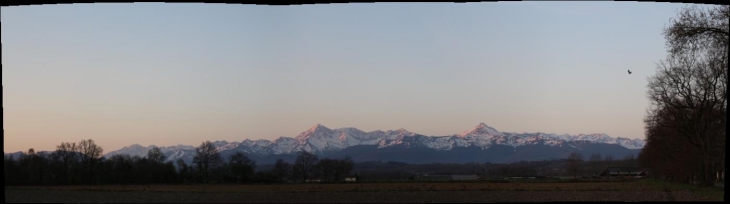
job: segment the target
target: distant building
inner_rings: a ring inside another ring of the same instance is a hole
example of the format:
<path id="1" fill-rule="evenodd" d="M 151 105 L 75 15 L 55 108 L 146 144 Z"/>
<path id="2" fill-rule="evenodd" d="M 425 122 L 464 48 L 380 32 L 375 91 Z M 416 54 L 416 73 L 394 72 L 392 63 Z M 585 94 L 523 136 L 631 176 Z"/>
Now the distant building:
<path id="1" fill-rule="evenodd" d="M 354 177 L 349 177 L 344 179 L 346 180 L 344 181 L 349 182 L 355 182 L 356 180 L 356 178 Z"/>
<path id="2" fill-rule="evenodd" d="M 608 167 L 597 176 L 600 178 L 643 178 L 647 176 L 647 172 L 643 169 L 638 167 Z"/>
<path id="3" fill-rule="evenodd" d="M 506 177 L 505 180 L 518 179 L 546 179 L 549 177 L 543 176 L 531 175 L 527 175 L 525 176 L 516 176 Z"/>

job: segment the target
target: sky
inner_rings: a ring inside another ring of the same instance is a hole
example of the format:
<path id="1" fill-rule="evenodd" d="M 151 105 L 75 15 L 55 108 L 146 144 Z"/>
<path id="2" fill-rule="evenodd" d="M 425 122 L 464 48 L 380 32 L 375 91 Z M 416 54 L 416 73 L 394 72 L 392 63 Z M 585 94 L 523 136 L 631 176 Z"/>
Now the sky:
<path id="1" fill-rule="evenodd" d="M 425 135 L 444 136 L 468 131 L 482 122 L 502 132 L 538 132 L 564 134 L 606 133 L 613 137 L 644 138 L 644 117 L 649 104 L 646 94 L 647 78 L 655 73 L 657 63 L 667 55 L 662 30 L 685 4 L 631 2 L 485 2 L 481 3 L 388 3 L 279 6 L 188 3 L 184 4 L 146 3 L 47 5 L 2 7 L 1 20 L 4 151 L 53 150 L 61 143 L 92 139 L 107 152 L 133 144 L 150 145 L 197 145 L 206 140 L 241 141 L 245 139 L 274 139 L 281 136 L 294 137 L 318 123 L 331 128 L 355 127 L 364 131 L 405 129 Z"/>

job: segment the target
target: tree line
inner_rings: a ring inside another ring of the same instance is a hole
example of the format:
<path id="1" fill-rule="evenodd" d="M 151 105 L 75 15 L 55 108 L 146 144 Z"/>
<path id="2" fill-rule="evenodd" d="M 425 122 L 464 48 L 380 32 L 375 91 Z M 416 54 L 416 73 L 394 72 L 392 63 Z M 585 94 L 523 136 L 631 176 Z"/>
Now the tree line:
<path id="1" fill-rule="evenodd" d="M 582 154 L 576 152 L 563 159 L 557 159 L 533 161 L 524 161 L 508 163 L 444 163 L 418 164 L 409 164 L 401 162 L 390 161 L 386 162 L 375 161 L 358 163 L 354 170 L 360 177 L 362 181 L 374 181 L 413 180 L 419 176 L 424 175 L 476 175 L 486 179 L 502 179 L 506 177 L 544 176 L 549 177 L 567 176 L 576 177 L 590 177 L 603 171 L 609 167 L 634 167 L 638 166 L 638 161 L 634 155 L 628 155 L 622 158 L 615 159 L 612 155 L 591 154 L 584 159 Z"/>
<path id="2" fill-rule="evenodd" d="M 420 175 L 428 174 L 445 175 L 472 174 L 487 178 L 501 178 L 515 176 L 589 176 L 597 173 L 610 166 L 636 166 L 636 160 L 632 154 L 621 160 L 609 156 L 603 157 L 599 154 L 590 155 L 588 162 L 583 162 L 583 156 L 575 152 L 565 159 L 537 161 L 526 161 L 503 164 L 484 163 L 448 164 L 435 163 L 431 164 L 409 164 L 401 162 L 359 162 L 356 170 L 354 161 L 348 157 L 337 159 L 326 158 L 320 159 L 315 155 L 304 151 L 298 152 L 296 160 L 291 164 L 280 159 L 265 170 L 257 170 L 257 164 L 244 153 L 236 153 L 225 159 L 218 153 L 212 142 L 206 141 L 196 148 L 192 163 L 188 164 L 182 160 L 168 161 L 161 149 L 155 147 L 149 150 L 145 156 L 115 155 L 108 158 L 101 157 L 103 150 L 95 144 L 93 140 L 85 140 L 78 143 L 63 143 L 50 153 L 41 152 L 36 154 L 32 148 L 19 158 L 5 157 L 5 185 L 12 185 L 124 184 L 218 183 L 258 183 L 307 182 L 307 180 L 318 180 L 322 182 L 334 182 L 343 181 L 345 177 L 358 177 L 357 181 L 412 180 Z"/>
<path id="3" fill-rule="evenodd" d="M 576 152 L 572 152 L 568 157 L 565 164 L 565 171 L 571 176 L 575 178 L 582 177 L 588 177 L 597 176 L 603 172 L 606 168 L 611 167 L 635 167 L 639 166 L 637 158 L 632 154 L 630 154 L 625 157 L 621 159 L 614 159 L 610 154 L 603 159 L 601 154 L 591 154 L 585 162 L 583 155 Z"/>
<path id="4" fill-rule="evenodd" d="M 181 159 L 166 162 L 166 157 L 159 148 L 155 147 L 149 150 L 146 156 L 115 155 L 108 158 L 102 157 L 103 149 L 95 144 L 93 140 L 89 139 L 74 143 L 65 142 L 57 146 L 55 151 L 50 153 L 42 152 L 37 153 L 31 148 L 17 159 L 12 156 L 4 156 L 5 185 L 43 185 L 108 184 L 148 184 L 181 183 L 230 183 L 277 182 L 304 182 L 308 179 L 314 179 L 331 182 L 341 181 L 350 174 L 354 166 L 354 162 L 348 157 L 341 159 L 319 158 L 315 155 L 304 151 L 299 152 L 295 164 L 290 164 L 280 159 L 275 163 L 273 170 L 256 171 L 256 162 L 241 152 L 236 153 L 226 159 L 219 154 L 212 142 L 206 141 L 196 148 L 196 152 L 192 163 L 188 164 Z"/>
<path id="5" fill-rule="evenodd" d="M 728 54 L 730 33 L 730 6 L 723 5 L 705 9 L 694 7 L 687 7 L 680 11 L 678 17 L 671 19 L 670 25 L 665 28 L 663 33 L 667 42 L 668 57 L 658 64 L 657 74 L 649 78 L 648 94 L 651 104 L 645 119 L 646 144 L 639 155 L 641 165 L 650 169 L 653 174 L 668 180 L 697 183 L 704 185 L 712 185 L 712 182 L 720 179 L 717 175 L 725 169 L 725 160 L 727 89 Z"/>

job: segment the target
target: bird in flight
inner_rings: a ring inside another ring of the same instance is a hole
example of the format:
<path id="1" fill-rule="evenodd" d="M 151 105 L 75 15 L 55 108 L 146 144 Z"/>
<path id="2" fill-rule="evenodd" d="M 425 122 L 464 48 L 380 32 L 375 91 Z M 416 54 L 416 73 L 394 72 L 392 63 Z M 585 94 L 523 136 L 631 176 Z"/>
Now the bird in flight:
<path id="1" fill-rule="evenodd" d="M 629 74 L 633 74 L 632 73 L 629 69 L 628 72 Z"/>

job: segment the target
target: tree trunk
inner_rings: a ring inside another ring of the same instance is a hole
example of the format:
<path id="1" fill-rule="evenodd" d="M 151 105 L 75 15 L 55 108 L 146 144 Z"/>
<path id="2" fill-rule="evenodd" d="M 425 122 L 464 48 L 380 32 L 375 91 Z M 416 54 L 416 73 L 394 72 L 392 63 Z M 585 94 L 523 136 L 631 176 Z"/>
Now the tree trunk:
<path id="1" fill-rule="evenodd" d="M 66 184 L 70 183 L 68 181 L 68 168 L 65 166 L 64 165 L 63 172 L 63 182 Z"/>
<path id="2" fill-rule="evenodd" d="M 706 149 L 705 147 L 702 155 L 703 157 L 702 162 L 702 166 L 701 171 L 702 169 L 702 173 L 700 176 L 699 186 L 704 186 L 702 187 L 711 186 L 714 184 L 713 181 L 712 176 L 713 176 L 712 172 L 712 168 L 709 166 L 711 165 L 710 158 L 707 148 Z"/>
<path id="3" fill-rule="evenodd" d="M 39 185 L 42 185 L 43 183 L 44 170 L 42 165 L 39 169 Z"/>

